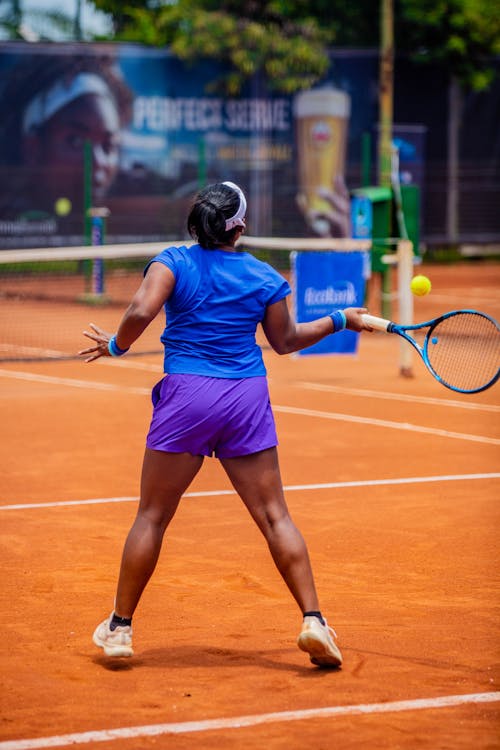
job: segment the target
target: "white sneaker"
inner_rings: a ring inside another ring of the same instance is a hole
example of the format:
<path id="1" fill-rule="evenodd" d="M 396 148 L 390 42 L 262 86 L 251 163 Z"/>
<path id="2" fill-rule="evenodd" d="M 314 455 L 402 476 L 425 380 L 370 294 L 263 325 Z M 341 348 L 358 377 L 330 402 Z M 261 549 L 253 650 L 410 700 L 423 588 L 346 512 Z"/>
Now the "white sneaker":
<path id="1" fill-rule="evenodd" d="M 112 657 L 129 657 L 133 655 L 132 642 L 132 626 L 117 626 L 113 631 L 109 628 L 113 613 L 97 627 L 93 635 L 93 640 L 94 644 L 103 649 L 105 654 Z"/>
<path id="2" fill-rule="evenodd" d="M 334 640 L 337 636 L 333 628 L 329 627 L 325 619 L 325 625 L 323 625 L 318 617 L 312 616 L 308 616 L 304 618 L 301 632 L 298 638 L 297 643 L 300 649 L 309 653 L 311 662 L 316 665 L 321 666 L 340 667 L 343 661 L 342 656 Z"/>

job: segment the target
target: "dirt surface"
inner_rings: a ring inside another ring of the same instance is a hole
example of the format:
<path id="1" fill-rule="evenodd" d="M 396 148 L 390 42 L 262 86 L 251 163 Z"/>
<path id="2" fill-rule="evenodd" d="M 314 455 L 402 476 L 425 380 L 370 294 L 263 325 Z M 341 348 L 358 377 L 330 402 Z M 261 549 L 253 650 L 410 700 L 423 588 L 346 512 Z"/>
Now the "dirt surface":
<path id="1" fill-rule="evenodd" d="M 161 355 L 85 364 L 74 361 L 1 363 L 0 370 L 2 426 L 2 479 L 0 488 L 3 637 L 0 748 L 64 747 L 76 742 L 103 748 L 168 748 L 196 750 L 329 749 L 480 750 L 499 748 L 499 544 L 500 392 L 498 385 L 477 395 L 462 396 L 438 385 L 414 356 L 414 378 L 401 378 L 398 369 L 399 340 L 384 334 L 365 334 L 355 357 L 280 357 L 265 350 L 280 443 L 281 468 L 291 513 L 308 542 L 323 610 L 337 632 L 346 663 L 339 672 L 315 669 L 295 644 L 301 617 L 272 563 L 265 544 L 215 459 L 206 460 L 169 530 L 157 571 L 134 618 L 134 657 L 129 660 L 106 659 L 90 640 L 95 625 L 111 611 L 122 544 L 135 513 L 144 440 L 151 412 L 149 390 L 161 376 Z M 418 268 L 434 282 L 430 297 L 415 299 L 415 320 L 424 320 L 446 310 L 470 306 L 500 317 L 499 265 Z M 64 337 L 73 324 L 74 350 L 82 345 L 79 311 L 64 313 Z M 92 320 L 113 331 L 117 324 L 118 310 L 92 310 Z M 18 324 L 28 330 L 33 311 L 26 305 Z M 445 696 L 473 696 L 456 705 L 440 705 Z M 55 327 L 61 313 L 57 307 L 49 320 Z M 163 725 L 152 735 L 144 728 Z M 107 733 L 125 729 L 121 738 Z"/>

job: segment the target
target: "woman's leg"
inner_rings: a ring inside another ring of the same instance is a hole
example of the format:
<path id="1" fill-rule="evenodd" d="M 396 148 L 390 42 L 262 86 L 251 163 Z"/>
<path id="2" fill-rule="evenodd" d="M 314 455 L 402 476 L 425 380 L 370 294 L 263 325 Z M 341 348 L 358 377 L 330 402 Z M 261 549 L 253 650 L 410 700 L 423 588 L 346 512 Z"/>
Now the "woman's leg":
<path id="1" fill-rule="evenodd" d="M 291 519 L 284 496 L 276 447 L 238 458 L 224 458 L 220 460 L 233 485 L 266 539 L 275 564 L 302 612 L 319 611 L 319 604 L 307 548 L 303 538 Z"/>
<path id="2" fill-rule="evenodd" d="M 136 518 L 126 540 L 123 552 L 115 604 L 115 614 L 123 618 L 131 618 L 142 594 L 156 566 L 162 543 L 164 533 L 175 513 L 182 495 L 195 477 L 203 462 L 203 456 L 194 456 L 188 453 L 167 453 L 146 448 L 143 464 L 141 483 L 141 498 Z"/>
<path id="3" fill-rule="evenodd" d="M 289 514 L 284 497 L 276 447 L 240 458 L 220 459 L 235 488 L 267 540 L 272 556 L 279 571 L 305 617 L 297 643 L 300 649 L 308 653 L 313 664 L 324 667 L 339 667 L 342 663 L 342 656 L 334 640 L 334 632 L 321 616 L 320 610 L 307 548 L 301 534 L 295 526 Z"/>

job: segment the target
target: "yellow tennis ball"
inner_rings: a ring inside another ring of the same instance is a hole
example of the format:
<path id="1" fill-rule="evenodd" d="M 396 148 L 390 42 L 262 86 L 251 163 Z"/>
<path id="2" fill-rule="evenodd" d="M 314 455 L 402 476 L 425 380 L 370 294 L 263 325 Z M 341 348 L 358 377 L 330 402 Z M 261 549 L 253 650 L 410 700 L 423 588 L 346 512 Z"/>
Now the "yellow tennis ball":
<path id="1" fill-rule="evenodd" d="M 426 276 L 422 275 L 416 275 L 412 280 L 410 286 L 412 293 L 417 296 L 424 296 L 428 294 L 431 290 L 431 282 Z"/>
<path id="2" fill-rule="evenodd" d="M 65 216 L 69 214 L 72 208 L 71 201 L 67 198 L 64 197 L 57 199 L 54 206 L 56 214 L 60 216 Z"/>

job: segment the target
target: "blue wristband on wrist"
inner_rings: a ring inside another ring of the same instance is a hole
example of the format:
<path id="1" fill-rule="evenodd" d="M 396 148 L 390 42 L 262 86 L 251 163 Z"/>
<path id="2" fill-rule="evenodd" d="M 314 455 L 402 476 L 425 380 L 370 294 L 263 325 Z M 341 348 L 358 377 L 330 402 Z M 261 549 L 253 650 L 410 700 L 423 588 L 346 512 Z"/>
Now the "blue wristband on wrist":
<path id="1" fill-rule="evenodd" d="M 124 355 L 130 349 L 122 349 L 117 345 L 116 340 L 116 335 L 113 335 L 111 339 L 109 340 L 108 345 L 108 351 L 112 357 L 118 357 Z"/>
<path id="2" fill-rule="evenodd" d="M 334 328 L 333 333 L 336 333 L 345 329 L 347 325 L 347 320 L 345 314 L 342 310 L 337 310 L 332 313 L 329 316 L 332 320 Z"/>

